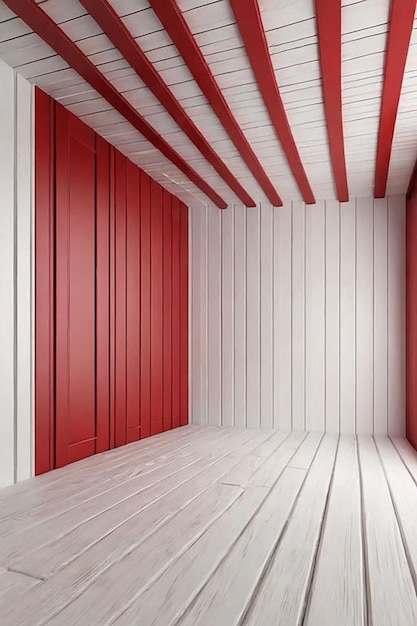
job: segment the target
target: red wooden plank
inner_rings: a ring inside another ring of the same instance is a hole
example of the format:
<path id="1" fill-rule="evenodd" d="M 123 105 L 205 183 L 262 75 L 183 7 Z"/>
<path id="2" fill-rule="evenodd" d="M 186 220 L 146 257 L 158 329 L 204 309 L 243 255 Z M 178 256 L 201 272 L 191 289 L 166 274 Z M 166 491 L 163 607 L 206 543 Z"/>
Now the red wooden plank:
<path id="1" fill-rule="evenodd" d="M 273 68 L 257 0 L 230 0 L 231 5 L 256 78 L 266 106 L 277 135 L 304 200 L 308 204 L 315 204 L 315 199 L 297 148 L 286 114 Z"/>
<path id="2" fill-rule="evenodd" d="M 141 438 L 149 437 L 151 430 L 151 418 L 150 395 L 151 382 L 150 377 L 151 339 L 151 310 L 150 306 L 151 294 L 151 245 L 150 240 L 151 212 L 150 179 L 145 173 L 141 171 L 140 176 L 140 238 L 141 282 L 141 299 L 140 318 L 141 340 L 141 371 L 140 404 L 140 416 Z"/>
<path id="3" fill-rule="evenodd" d="M 102 452 L 109 449 L 110 445 L 109 436 L 109 422 L 110 416 L 109 412 L 110 394 L 110 341 L 109 332 L 110 328 L 109 293 L 110 280 L 109 269 L 110 252 L 109 245 L 109 185 L 110 147 L 108 143 L 100 137 L 96 136 L 96 281 L 96 417 L 97 431 L 96 452 Z"/>
<path id="4" fill-rule="evenodd" d="M 163 431 L 163 419 L 163 222 L 162 199 L 162 187 L 152 179 L 151 184 L 151 434 L 156 434 Z"/>
<path id="5" fill-rule="evenodd" d="M 163 430 L 166 431 L 172 428 L 172 195 L 164 189 L 163 194 Z"/>
<path id="6" fill-rule="evenodd" d="M 414 171 L 410 181 L 407 197 L 406 222 L 406 436 L 417 451 L 417 185 Z"/>
<path id="7" fill-rule="evenodd" d="M 381 198 L 385 196 L 392 146 L 399 101 L 407 56 L 410 42 L 416 8 L 416 0 L 392 0 L 387 52 L 385 62 L 384 83 L 379 128 L 376 162 L 374 192 L 375 198 Z"/>
<path id="8" fill-rule="evenodd" d="M 130 123 L 167 158 L 174 164 L 219 208 L 226 208 L 227 204 L 200 176 L 152 127 L 100 72 L 94 65 L 42 9 L 32 0 L 5 0 L 5 4 L 17 15 L 73 68 Z"/>
<path id="9" fill-rule="evenodd" d="M 180 201 L 176 198 L 172 198 L 172 428 L 180 426 L 181 422 L 181 367 L 180 352 L 181 348 L 180 343 L 181 322 L 180 315 Z"/>
<path id="10" fill-rule="evenodd" d="M 132 163 L 128 161 L 127 166 L 127 238 L 126 242 L 127 266 L 126 292 L 127 302 L 126 330 L 127 336 L 126 346 L 127 354 L 127 441 L 131 442 L 140 439 L 140 211 L 139 207 L 140 203 L 140 173 L 138 168 Z"/>
<path id="11" fill-rule="evenodd" d="M 180 373 L 180 422 L 182 426 L 188 424 L 188 321 L 188 207 L 184 204 L 180 202 Z"/>
<path id="12" fill-rule="evenodd" d="M 95 362 L 95 171 L 94 132 L 60 106 L 56 106 L 56 115 L 56 356 L 56 466 L 59 467 L 94 453 L 96 432 L 95 417 L 95 385 L 96 381 Z"/>
<path id="13" fill-rule="evenodd" d="M 179 51 L 197 83 L 248 167 L 273 206 L 282 206 L 282 201 L 249 143 L 243 133 L 217 83 L 194 37 L 175 0 L 150 0 L 151 5 L 167 32 Z"/>
<path id="14" fill-rule="evenodd" d="M 348 202 L 349 196 L 346 169 L 343 128 L 341 85 L 341 0 L 316 0 L 316 9 L 323 88 L 323 92 L 330 151 L 337 196 L 339 202 Z"/>
<path id="15" fill-rule="evenodd" d="M 43 92 L 36 87 L 35 92 L 35 278 L 36 282 L 35 301 L 35 473 L 40 474 L 54 467 L 54 340 L 54 187 L 53 183 L 54 147 L 54 102 Z"/>
<path id="16" fill-rule="evenodd" d="M 107 0 L 79 0 L 95 20 L 109 39 L 125 58 L 179 126 L 194 144 L 204 157 L 246 206 L 253 207 L 257 205 L 208 142 L 166 85 L 120 18 Z"/>
<path id="17" fill-rule="evenodd" d="M 115 381 L 116 373 L 115 369 L 116 331 L 116 298 L 115 267 L 115 244 L 116 240 L 115 217 L 115 149 L 110 145 L 109 196 L 109 253 L 110 257 L 109 264 L 109 320 L 110 328 L 109 333 L 110 347 L 109 351 L 110 357 L 109 361 L 110 375 L 109 402 L 109 448 L 115 448 Z"/>
<path id="18" fill-rule="evenodd" d="M 126 434 L 127 429 L 126 424 L 126 184 L 127 180 L 126 171 L 126 157 L 116 150 L 115 155 L 115 446 L 125 445 L 127 439 Z"/>

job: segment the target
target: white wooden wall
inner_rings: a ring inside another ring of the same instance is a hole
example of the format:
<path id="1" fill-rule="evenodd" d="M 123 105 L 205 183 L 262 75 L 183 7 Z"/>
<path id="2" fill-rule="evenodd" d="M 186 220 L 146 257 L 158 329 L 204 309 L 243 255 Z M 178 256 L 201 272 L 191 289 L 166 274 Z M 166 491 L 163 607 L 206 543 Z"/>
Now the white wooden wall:
<path id="1" fill-rule="evenodd" d="M 32 194 L 33 132 L 33 88 L 25 79 L 16 75 L 12 68 L 0 61 L 0 369 L 0 488 L 31 476 L 33 464 L 33 312 L 33 210 Z"/>
<path id="2" fill-rule="evenodd" d="M 344 205 L 330 200 L 309 207 L 298 201 L 279 209 L 263 204 L 253 210 L 236 205 L 222 212 L 213 207 L 190 208 L 190 401 L 191 419 L 195 424 L 317 430 L 351 433 L 380 433 L 403 434 L 405 427 L 405 196 L 394 196 L 384 200 L 354 199 Z"/>

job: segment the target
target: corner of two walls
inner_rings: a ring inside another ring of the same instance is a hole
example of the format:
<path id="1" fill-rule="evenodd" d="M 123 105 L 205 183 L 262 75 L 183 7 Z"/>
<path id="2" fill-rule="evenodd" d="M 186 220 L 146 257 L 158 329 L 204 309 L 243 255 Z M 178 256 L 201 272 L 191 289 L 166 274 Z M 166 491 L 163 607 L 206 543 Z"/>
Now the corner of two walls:
<path id="1" fill-rule="evenodd" d="M 252 210 L 236 204 L 224 211 L 211 207 L 190 209 L 190 373 L 190 420 L 196 424 L 294 429 L 351 433 L 404 435 L 405 423 L 405 197 L 401 195 L 379 200 L 361 197 L 342 204 L 335 201 L 320 202 L 311 206 L 298 201 L 277 209 L 265 203 Z"/>
<path id="2" fill-rule="evenodd" d="M 33 327 L 34 322 L 33 301 L 33 226 L 33 86 L 0 60 L 0 202 L 0 415 L 0 488 L 30 477 L 33 473 Z"/>
<path id="3" fill-rule="evenodd" d="M 417 451 L 417 183 L 415 178 L 411 182 L 407 197 L 406 234 L 406 274 L 407 296 L 406 306 L 407 312 L 407 382 L 406 405 L 406 436 Z"/>

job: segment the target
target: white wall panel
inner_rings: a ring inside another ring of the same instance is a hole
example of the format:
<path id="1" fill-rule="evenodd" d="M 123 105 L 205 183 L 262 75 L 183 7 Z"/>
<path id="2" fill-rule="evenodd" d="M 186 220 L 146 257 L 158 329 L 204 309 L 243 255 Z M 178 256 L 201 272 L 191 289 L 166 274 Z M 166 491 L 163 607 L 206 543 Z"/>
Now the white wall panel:
<path id="1" fill-rule="evenodd" d="M 32 258 L 33 253 L 32 184 L 33 141 L 32 136 L 32 88 L 26 80 L 16 75 L 12 68 L 0 61 L 0 148 L 0 196 L 1 200 L 0 221 L 0 348 L 1 352 L 0 367 L 0 488 L 31 476 L 33 464 L 33 361 L 32 346 L 33 332 L 32 323 L 33 319 L 32 304 L 33 299 Z"/>
<path id="2" fill-rule="evenodd" d="M 207 391 L 210 424 L 319 430 L 352 433 L 402 433 L 404 428 L 405 314 L 405 196 L 394 196 L 387 200 L 355 199 L 343 204 L 328 200 L 309 207 L 297 202 L 275 209 L 263 203 L 253 210 L 236 205 L 222 212 L 212 208 L 192 209 L 193 263 L 191 281 L 191 296 L 194 303 L 191 338 L 193 365 L 191 385 L 204 386 L 204 371 L 208 366 Z M 192 390 L 192 422 L 205 424 L 205 394 Z M 206 255 L 204 251 L 205 234 L 209 241 Z"/>

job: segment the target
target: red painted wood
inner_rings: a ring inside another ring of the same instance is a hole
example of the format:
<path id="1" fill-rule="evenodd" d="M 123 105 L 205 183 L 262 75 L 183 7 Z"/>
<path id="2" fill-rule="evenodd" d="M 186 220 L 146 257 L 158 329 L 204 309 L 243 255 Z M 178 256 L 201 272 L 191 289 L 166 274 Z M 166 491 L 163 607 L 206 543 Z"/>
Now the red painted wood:
<path id="1" fill-rule="evenodd" d="M 110 146 L 109 191 L 109 254 L 110 258 L 109 275 L 109 322 L 110 324 L 109 335 L 110 344 L 109 355 L 110 386 L 109 391 L 109 442 L 110 448 L 115 448 L 115 416 L 116 396 L 115 392 L 116 364 L 116 265 L 116 238 L 115 215 L 115 156 L 116 150 Z"/>
<path id="2" fill-rule="evenodd" d="M 273 68 L 257 0 L 230 0 L 231 5 L 256 78 L 266 106 L 277 135 L 304 200 L 308 204 L 315 204 L 315 199 L 297 148 L 286 114 Z"/>
<path id="3" fill-rule="evenodd" d="M 96 134 L 96 265 L 96 391 L 97 431 L 96 452 L 102 452 L 110 448 L 109 426 L 110 418 L 110 313 L 109 307 L 110 287 L 109 265 L 110 261 L 109 183 L 110 179 L 110 147 L 108 143 Z"/>
<path id="4" fill-rule="evenodd" d="M 248 167 L 273 206 L 282 206 L 282 201 L 253 150 L 244 135 L 216 81 L 194 37 L 175 0 L 150 0 L 151 5 L 170 37 L 179 51 L 193 76 L 228 134 Z M 246 203 L 248 207 L 255 205 Z"/>
<path id="5" fill-rule="evenodd" d="M 409 192 L 407 198 L 406 221 L 406 436 L 417 451 L 417 185 L 415 179 L 410 181 Z"/>
<path id="6" fill-rule="evenodd" d="M 181 425 L 181 349 L 180 337 L 181 329 L 180 304 L 180 201 L 176 198 L 172 198 L 172 427 L 175 428 Z"/>
<path id="7" fill-rule="evenodd" d="M 164 431 L 168 430 L 172 428 L 172 195 L 164 189 L 163 194 L 163 427 Z"/>
<path id="8" fill-rule="evenodd" d="M 127 229 L 126 252 L 127 271 L 126 284 L 127 309 L 126 322 L 127 326 L 126 330 L 127 370 L 126 374 L 127 380 L 127 442 L 137 441 L 140 437 L 140 194 L 140 174 L 138 168 L 132 163 L 127 161 Z"/>
<path id="9" fill-rule="evenodd" d="M 36 475 L 54 468 L 54 424 L 55 420 L 54 407 L 54 276 L 54 230 L 55 226 L 53 174 L 54 164 L 54 128 L 53 124 L 54 102 L 43 92 L 36 87 L 35 92 L 35 278 L 36 282 L 35 303 L 35 470 Z"/>
<path id="10" fill-rule="evenodd" d="M 189 378 L 188 373 L 188 207 L 184 204 L 180 202 L 180 424 L 184 425 L 188 424 L 188 382 Z"/>
<path id="11" fill-rule="evenodd" d="M 349 197 L 346 168 L 342 114 L 341 73 L 341 0 L 316 0 L 316 13 L 319 41 L 320 57 L 323 85 L 323 92 L 330 151 L 337 196 L 339 202 L 347 202 Z"/>
<path id="12" fill-rule="evenodd" d="M 217 206 L 222 209 L 227 207 L 227 203 L 188 164 L 153 128 L 138 112 L 117 90 L 71 40 L 39 6 L 32 0 L 5 0 L 5 4 L 15 13 L 56 52 L 128 121 L 167 158 L 177 167 Z"/>
<path id="13" fill-rule="evenodd" d="M 151 180 L 151 290 L 151 313 L 150 318 L 151 326 L 150 330 L 151 338 L 151 434 L 161 433 L 163 429 L 163 221 L 162 188 L 157 182 Z"/>
<path id="14" fill-rule="evenodd" d="M 60 106 L 56 108 L 56 336 L 56 466 L 59 467 L 95 453 L 96 432 L 95 413 L 95 388 L 96 382 L 95 359 L 95 160 L 95 141 L 94 132 Z"/>
<path id="15" fill-rule="evenodd" d="M 214 150 L 174 96 L 146 56 L 138 44 L 110 4 L 105 0 L 80 0 L 82 4 L 99 25 L 105 34 L 128 62 L 179 126 L 194 144 L 204 157 L 246 206 L 255 207 L 256 203 L 245 190 L 233 174 L 227 167 Z"/>
<path id="16" fill-rule="evenodd" d="M 151 382 L 150 374 L 151 360 L 151 308 L 150 304 L 151 300 L 151 242 L 150 237 L 151 215 L 151 187 L 150 178 L 143 172 L 140 173 L 140 237 L 141 283 L 141 307 L 140 318 L 141 340 L 141 384 L 140 391 L 141 395 L 140 410 L 141 439 L 147 437 L 151 434 L 151 408 L 150 404 Z"/>
<path id="17" fill-rule="evenodd" d="M 416 0 L 392 0 L 389 32 L 384 74 L 384 81 L 378 139 L 375 175 L 374 196 L 379 199 L 385 196 L 392 146 L 399 101 L 407 56 L 410 42 L 416 8 Z"/>
<path id="18" fill-rule="evenodd" d="M 127 439 L 126 406 L 127 396 L 126 383 L 126 201 L 127 177 L 126 172 L 127 158 L 116 150 L 115 155 L 115 343 L 115 446 L 125 445 Z"/>

